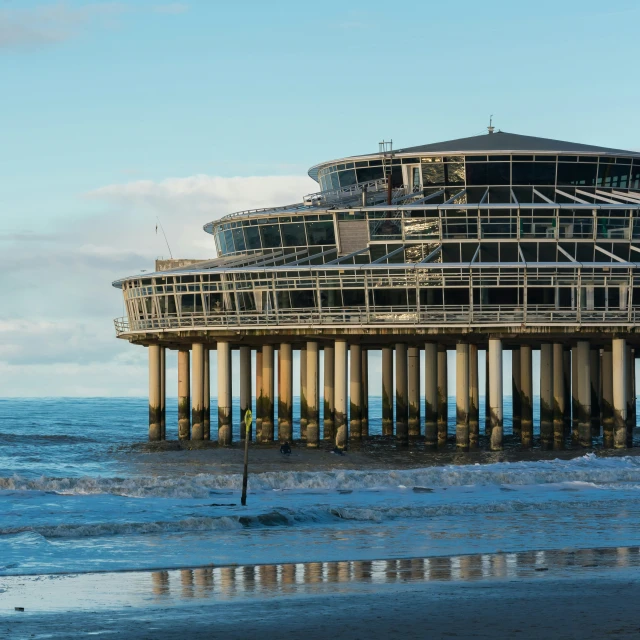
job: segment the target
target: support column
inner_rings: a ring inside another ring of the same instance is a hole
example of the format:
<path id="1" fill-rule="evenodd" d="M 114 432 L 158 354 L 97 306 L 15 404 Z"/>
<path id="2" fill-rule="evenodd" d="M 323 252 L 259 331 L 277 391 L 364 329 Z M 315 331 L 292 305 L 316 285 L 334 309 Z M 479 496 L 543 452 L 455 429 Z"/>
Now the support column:
<path id="1" fill-rule="evenodd" d="M 503 446 L 503 378 L 502 355 L 502 340 L 493 338 L 489 340 L 489 352 L 490 388 L 489 392 L 490 398 L 490 446 L 491 450 L 501 450 Z"/>
<path id="2" fill-rule="evenodd" d="M 448 373 L 447 352 L 446 347 L 438 347 L 437 369 L 438 385 L 438 446 L 445 446 L 447 442 L 448 432 Z"/>
<path id="3" fill-rule="evenodd" d="M 148 346 L 149 368 L 149 441 L 160 441 L 162 437 L 161 417 L 162 411 L 161 406 L 162 402 L 161 379 L 161 347 L 155 343 Z"/>
<path id="4" fill-rule="evenodd" d="M 190 354 L 189 350 L 181 349 L 178 353 L 178 434 L 179 440 L 190 440 Z"/>
<path id="5" fill-rule="evenodd" d="M 204 436 L 204 345 L 200 343 L 194 343 L 192 346 L 192 440 L 203 440 Z"/>
<path id="6" fill-rule="evenodd" d="M 300 365 L 300 434 L 301 440 L 305 441 L 307 437 L 308 409 L 307 406 L 307 355 L 306 345 L 300 349 L 299 359 Z"/>
<path id="7" fill-rule="evenodd" d="M 404 443 L 408 442 L 408 376 L 407 353 L 407 345 L 402 343 L 397 343 L 395 347 L 396 353 L 396 436 L 398 440 Z"/>
<path id="8" fill-rule="evenodd" d="M 160 386 L 161 384 L 160 393 L 160 415 L 161 437 L 162 440 L 166 440 L 166 347 L 160 347 Z"/>
<path id="9" fill-rule="evenodd" d="M 352 344 L 350 347 L 350 393 L 349 406 L 350 428 L 350 440 L 360 440 L 362 436 L 362 408 L 361 404 L 362 388 L 362 353 L 360 344 Z"/>
<path id="10" fill-rule="evenodd" d="M 210 400 L 211 396 L 210 387 L 210 350 L 207 348 L 204 349 L 204 368 L 203 385 L 204 389 L 203 406 L 203 439 L 208 441 L 210 438 Z"/>
<path id="11" fill-rule="evenodd" d="M 553 393 L 554 389 L 553 382 L 553 347 L 551 343 L 540 344 L 540 433 L 541 445 L 543 449 L 551 449 L 553 442 Z"/>
<path id="12" fill-rule="evenodd" d="M 602 354 L 601 370 L 602 386 L 602 416 L 603 438 L 603 446 L 611 449 L 614 445 L 614 430 L 613 387 L 613 366 L 612 351 L 610 347 L 605 347 Z"/>
<path id="13" fill-rule="evenodd" d="M 478 366 L 478 346 L 475 344 L 469 344 L 469 449 L 477 449 L 479 440 L 479 389 Z"/>
<path id="14" fill-rule="evenodd" d="M 590 348 L 590 389 L 591 421 L 590 419 L 592 437 L 599 438 L 601 434 L 600 413 L 601 413 L 600 400 L 600 353 L 599 348 Z"/>
<path id="15" fill-rule="evenodd" d="M 313 448 L 317 448 L 319 443 L 319 412 L 318 389 L 318 368 L 319 358 L 318 343 L 310 340 L 307 344 L 307 386 L 306 390 L 307 412 L 307 447 Z"/>
<path id="16" fill-rule="evenodd" d="M 362 347 L 361 358 L 362 383 L 361 388 L 361 409 L 362 413 L 361 422 L 362 437 L 368 437 L 369 433 L 369 407 L 368 402 L 369 398 L 368 385 L 368 376 L 369 372 L 368 365 L 368 350 L 363 348 Z"/>
<path id="17" fill-rule="evenodd" d="M 573 346 L 571 352 L 571 369 L 572 373 L 571 378 L 572 412 L 571 431 L 571 436 L 572 444 L 577 445 L 579 441 L 578 430 L 579 416 L 579 403 L 578 399 L 579 395 L 578 390 L 578 363 L 579 359 L 577 346 Z"/>
<path id="18" fill-rule="evenodd" d="M 564 446 L 564 413 L 565 388 L 564 365 L 564 348 L 562 343 L 554 343 L 553 348 L 553 440 L 555 449 L 562 449 Z"/>
<path id="19" fill-rule="evenodd" d="M 511 349 L 512 365 L 512 432 L 515 437 L 521 438 L 521 384 L 520 380 L 521 372 L 521 365 L 520 350 L 517 346 Z"/>
<path id="20" fill-rule="evenodd" d="M 229 446 L 232 442 L 232 383 L 231 360 L 231 345 L 227 342 L 217 342 L 217 366 L 218 388 L 218 444 L 221 446 Z"/>
<path id="21" fill-rule="evenodd" d="M 420 348 L 412 346 L 407 349 L 408 372 L 408 434 L 410 438 L 419 437 L 420 431 Z"/>
<path id="22" fill-rule="evenodd" d="M 335 411 L 334 400 L 335 355 L 334 345 L 327 345 L 324 349 L 324 414 L 323 435 L 325 440 L 333 441 L 335 437 L 334 420 Z"/>
<path id="23" fill-rule="evenodd" d="M 382 432 L 383 436 L 393 436 L 393 347 L 384 347 L 382 350 Z"/>
<path id="24" fill-rule="evenodd" d="M 469 444 L 469 345 L 465 343 L 458 343 L 456 347 L 456 449 L 464 451 L 468 450 Z"/>
<path id="25" fill-rule="evenodd" d="M 591 385 L 590 362 L 590 346 L 588 341 L 579 341 L 577 344 L 578 366 L 578 437 L 579 445 L 585 447 L 592 447 L 591 428 Z"/>
<path id="26" fill-rule="evenodd" d="M 438 379 L 437 372 L 438 354 L 437 345 L 434 343 L 425 343 L 425 350 L 425 447 L 434 448 L 438 445 Z"/>
<path id="27" fill-rule="evenodd" d="M 347 399 L 348 395 L 347 384 L 347 341 L 339 340 L 335 342 L 335 386 L 334 390 L 335 408 L 335 440 L 336 446 L 342 449 L 346 447 L 348 434 L 347 417 Z"/>
<path id="28" fill-rule="evenodd" d="M 281 443 L 293 441 L 293 350 L 291 344 L 284 343 L 279 346 L 278 373 L 278 438 Z"/>
<path id="29" fill-rule="evenodd" d="M 612 340 L 612 370 L 613 392 L 613 412 L 614 416 L 613 433 L 614 448 L 619 449 L 626 448 L 627 444 L 627 427 L 626 423 L 627 401 L 627 385 L 625 381 L 627 368 L 626 363 L 627 356 L 626 349 L 626 340 L 616 338 Z"/>
<path id="30" fill-rule="evenodd" d="M 489 365 L 489 354 L 488 343 L 485 352 L 485 421 L 484 425 L 485 429 L 485 435 L 489 440 L 491 431 L 490 424 L 490 399 L 489 394 L 490 384 L 489 380 L 490 376 Z"/>
<path id="31" fill-rule="evenodd" d="M 633 432 L 635 428 L 636 422 L 635 364 L 635 351 L 632 347 L 627 347 L 626 362 L 627 373 L 626 378 L 627 390 L 626 388 L 627 412 L 626 422 L 627 430 L 627 447 L 631 448 L 633 444 Z"/>
<path id="32" fill-rule="evenodd" d="M 256 389 L 255 393 L 256 397 L 256 430 L 255 441 L 259 443 L 262 441 L 262 421 L 263 409 L 262 405 L 263 401 L 263 385 L 262 381 L 263 371 L 262 361 L 263 362 L 262 348 L 261 347 L 256 350 Z"/>
<path id="33" fill-rule="evenodd" d="M 533 391 L 532 368 L 532 348 L 528 345 L 522 345 L 520 349 L 521 369 L 521 375 L 520 379 L 521 385 L 521 442 L 523 447 L 530 448 L 533 444 Z"/>
<path id="34" fill-rule="evenodd" d="M 252 402 L 251 385 L 251 348 L 247 346 L 241 346 L 239 351 L 240 381 L 240 437 L 242 441 L 247 437 L 246 433 L 245 418 L 246 412 L 251 409 Z M 250 425 L 248 435 L 250 442 L 252 438 L 252 430 Z"/>
<path id="35" fill-rule="evenodd" d="M 274 345 L 263 345 L 262 352 L 262 366 L 263 408 L 261 438 L 261 442 L 266 443 L 274 442 L 274 432 L 275 428 L 274 421 Z"/>
<path id="36" fill-rule="evenodd" d="M 564 359 L 563 364 L 564 394 L 564 430 L 565 438 L 571 436 L 571 413 L 572 409 L 571 398 L 571 374 L 572 370 L 571 365 L 571 348 L 565 348 L 563 352 Z"/>

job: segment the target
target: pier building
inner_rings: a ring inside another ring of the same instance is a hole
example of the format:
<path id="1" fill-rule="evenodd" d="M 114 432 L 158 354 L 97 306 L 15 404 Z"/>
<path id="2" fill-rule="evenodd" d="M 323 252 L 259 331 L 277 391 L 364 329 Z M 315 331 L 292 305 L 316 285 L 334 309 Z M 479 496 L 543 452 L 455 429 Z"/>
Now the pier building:
<path id="1" fill-rule="evenodd" d="M 232 423 L 240 426 L 251 403 L 253 374 L 258 405 L 254 430 L 245 435 L 261 442 L 292 440 L 293 350 L 300 350 L 301 436 L 311 448 L 325 439 L 341 447 L 368 436 L 368 353 L 382 351 L 383 434 L 404 442 L 421 436 L 427 447 L 438 448 L 451 436 L 462 450 L 479 446 L 478 351 L 486 349 L 486 440 L 493 451 L 503 447 L 503 353 L 512 357 L 513 434 L 526 448 L 534 443 L 532 350 L 540 350 L 540 443 L 545 447 L 561 447 L 570 442 L 587 447 L 601 436 L 605 447 L 630 447 L 635 423 L 635 349 L 639 341 L 640 289 L 640 153 L 489 130 L 489 134 L 400 149 L 382 142 L 378 152 L 323 162 L 308 172 L 320 189 L 293 204 L 234 213 L 205 224 L 219 257 L 206 261 L 158 262 L 156 272 L 123 278 L 113 284 L 122 289 L 127 316 L 114 321 L 118 337 L 149 348 L 149 438 L 165 439 L 165 349 L 178 350 L 179 439 L 232 441 Z M 447 350 L 455 350 L 456 433 L 447 433 Z M 210 430 L 209 359 L 211 350 L 217 352 L 217 434 Z M 239 348 L 241 414 L 232 416 L 231 352 Z M 319 380 L 319 353 L 324 352 L 324 380 Z M 425 396 L 425 415 L 420 414 L 420 395 Z"/>

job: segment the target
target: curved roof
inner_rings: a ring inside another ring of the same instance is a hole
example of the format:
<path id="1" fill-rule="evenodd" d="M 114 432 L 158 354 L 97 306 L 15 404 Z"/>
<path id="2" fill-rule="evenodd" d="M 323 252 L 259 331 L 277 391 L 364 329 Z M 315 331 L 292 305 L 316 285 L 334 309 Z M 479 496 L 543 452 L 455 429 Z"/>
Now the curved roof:
<path id="1" fill-rule="evenodd" d="M 507 153 L 516 152 L 586 154 L 610 154 L 640 157 L 640 152 L 570 142 L 553 139 L 530 136 L 499 131 L 494 133 L 489 133 L 470 137 L 392 150 L 393 154 L 433 153 L 438 154 L 457 153 Z M 338 162 L 343 162 L 348 159 L 344 158 L 338 160 L 323 162 L 316 165 L 309 169 L 309 175 L 317 181 L 318 171 L 320 167 Z M 368 158 L 372 156 L 382 156 L 381 152 L 349 157 L 350 161 L 356 158 Z"/>

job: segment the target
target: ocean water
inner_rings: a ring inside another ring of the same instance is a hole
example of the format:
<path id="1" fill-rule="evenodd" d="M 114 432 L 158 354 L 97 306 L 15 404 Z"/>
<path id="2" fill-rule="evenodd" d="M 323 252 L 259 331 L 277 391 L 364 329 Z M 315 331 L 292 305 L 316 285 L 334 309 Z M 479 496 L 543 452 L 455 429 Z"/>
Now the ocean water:
<path id="1" fill-rule="evenodd" d="M 568 452 L 535 460 L 528 454 L 484 456 L 461 454 L 437 457 L 415 445 L 399 453 L 391 443 L 378 446 L 372 469 L 361 462 L 353 469 L 324 449 L 313 453 L 295 447 L 291 458 L 281 459 L 277 449 L 262 449 L 259 459 L 269 464 L 253 463 L 249 484 L 249 506 L 240 507 L 241 476 L 237 472 L 238 446 L 231 450 L 186 450 L 146 447 L 147 399 L 97 399 L 0 399 L 0 575 L 192 567 L 206 565 L 383 559 L 555 549 L 632 546 L 640 543 L 640 459 L 633 450 L 611 454 L 601 450 Z M 379 434 L 381 426 L 379 397 L 370 399 L 371 434 Z M 167 437 L 175 439 L 177 412 L 175 401 L 168 400 Z M 383 465 L 387 447 L 394 463 L 406 455 L 406 464 Z M 451 400 L 450 433 L 455 422 Z"/>

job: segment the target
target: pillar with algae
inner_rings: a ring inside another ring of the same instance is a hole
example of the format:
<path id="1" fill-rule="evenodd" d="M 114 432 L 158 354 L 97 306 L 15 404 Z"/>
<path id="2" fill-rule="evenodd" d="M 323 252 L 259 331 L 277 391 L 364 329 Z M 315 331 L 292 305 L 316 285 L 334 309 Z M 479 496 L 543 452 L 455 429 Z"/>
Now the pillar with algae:
<path id="1" fill-rule="evenodd" d="M 262 406 L 263 412 L 262 417 L 261 438 L 261 442 L 266 443 L 274 442 L 274 435 L 275 427 L 274 422 L 275 418 L 274 403 L 274 346 L 264 344 L 262 350 Z"/>
<path id="2" fill-rule="evenodd" d="M 335 355 L 335 349 L 333 344 L 324 346 L 324 386 L 323 403 L 324 407 L 323 424 L 323 439 L 333 441 L 335 437 L 334 424 L 335 411 L 334 400 Z"/>
<path id="3" fill-rule="evenodd" d="M 521 380 L 520 382 L 521 371 L 520 349 L 514 346 L 511 351 L 512 365 L 512 429 L 513 435 L 517 438 L 521 438 Z"/>
<path id="4" fill-rule="evenodd" d="M 161 437 L 162 440 L 166 440 L 166 347 L 160 347 L 160 383 L 161 387 L 160 392 L 160 415 Z"/>
<path id="5" fill-rule="evenodd" d="M 592 438 L 599 438 L 601 434 L 601 404 L 600 381 L 600 349 L 592 347 L 590 350 L 590 380 L 591 432 Z"/>
<path id="6" fill-rule="evenodd" d="M 554 393 L 553 378 L 553 345 L 550 343 L 544 343 L 540 345 L 540 434 L 541 446 L 547 449 L 551 449 L 553 444 L 553 407 Z"/>
<path id="7" fill-rule="evenodd" d="M 350 372 L 349 422 L 350 440 L 360 440 L 362 436 L 362 357 L 361 346 L 353 343 L 350 347 L 350 356 L 349 360 Z"/>
<path id="8" fill-rule="evenodd" d="M 616 449 L 626 448 L 627 444 L 627 385 L 625 380 L 627 372 L 627 356 L 626 339 L 614 338 L 612 341 L 612 370 L 613 392 L 613 444 Z"/>
<path id="9" fill-rule="evenodd" d="M 347 379 L 347 343 L 343 340 L 335 340 L 335 379 L 334 393 L 335 407 L 335 443 L 337 447 L 342 449 L 346 447 L 348 435 L 347 412 L 347 400 L 348 396 Z"/>
<path id="10" fill-rule="evenodd" d="M 577 384 L 578 398 L 577 410 L 578 416 L 578 442 L 581 447 L 592 447 L 591 424 L 591 385 L 590 362 L 590 345 L 588 341 L 579 341 L 577 344 L 578 368 L 578 386 Z"/>
<path id="11" fill-rule="evenodd" d="M 574 345 L 571 350 L 571 404 L 572 408 L 571 431 L 571 438 L 572 444 L 577 445 L 579 440 L 579 394 L 578 390 L 579 386 L 579 377 L 578 373 L 579 365 L 578 347 Z"/>
<path id="12" fill-rule="evenodd" d="M 468 343 L 458 343 L 456 346 L 456 449 L 464 451 L 468 450 L 469 446 L 469 347 Z"/>
<path id="13" fill-rule="evenodd" d="M 293 437 L 293 353 L 292 344 L 284 343 L 279 346 L 278 386 L 278 438 L 281 443 L 286 442 L 292 443 Z"/>
<path id="14" fill-rule="evenodd" d="M 148 346 L 149 368 L 149 441 L 160 441 L 162 438 L 162 428 L 161 423 L 162 413 L 161 402 L 162 404 L 161 381 L 161 347 L 155 343 Z"/>
<path id="15" fill-rule="evenodd" d="M 407 352 L 407 345 L 403 343 L 399 343 L 395 345 L 396 357 L 396 394 L 395 398 L 396 402 L 396 436 L 397 440 L 403 443 L 408 442 L 408 375 Z"/>
<path id="16" fill-rule="evenodd" d="M 446 446 L 448 435 L 448 372 L 447 351 L 445 346 L 438 346 L 437 368 L 438 388 L 438 446 Z"/>
<path id="17" fill-rule="evenodd" d="M 626 389 L 627 411 L 626 423 L 627 425 L 627 447 L 630 448 L 633 446 L 633 435 L 636 424 L 636 397 L 635 364 L 635 349 L 627 346 L 627 353 L 626 368 L 627 372 L 626 379 L 627 391 Z"/>
<path id="18" fill-rule="evenodd" d="M 247 411 L 251 409 L 252 402 L 251 383 L 252 366 L 251 357 L 251 348 L 247 346 L 241 346 L 239 350 L 239 363 L 240 369 L 239 373 L 240 379 L 240 437 L 243 441 L 247 436 L 245 418 Z M 249 427 L 248 436 L 251 442 L 253 420 Z"/>
<path id="19" fill-rule="evenodd" d="M 318 343 L 310 340 L 307 344 L 307 386 L 306 390 L 307 410 L 307 447 L 314 448 L 318 448 L 320 431 L 319 426 L 319 405 L 318 388 L 319 352 Z"/>
<path id="20" fill-rule="evenodd" d="M 419 347 L 412 346 L 407 349 L 408 381 L 408 436 L 412 438 L 420 437 L 420 351 Z"/>
<path id="21" fill-rule="evenodd" d="M 394 423 L 393 416 L 393 347 L 382 347 L 382 432 L 383 436 L 392 436 Z"/>
<path id="22" fill-rule="evenodd" d="M 571 380 L 572 371 L 571 358 L 572 353 L 570 347 L 564 347 L 563 353 L 564 361 L 563 369 L 564 389 L 564 433 L 565 437 L 569 437 L 571 434 L 571 425 L 572 421 L 571 416 L 572 409 Z"/>
<path id="23" fill-rule="evenodd" d="M 178 352 L 178 434 L 179 440 L 189 440 L 191 435 L 190 396 L 190 350 L 181 348 Z"/>
<path id="24" fill-rule="evenodd" d="M 564 447 L 565 427 L 565 378 L 564 374 L 565 354 L 564 345 L 561 343 L 553 343 L 553 444 L 555 449 L 560 449 Z"/>
<path id="25" fill-rule="evenodd" d="M 425 370 L 424 374 L 425 380 L 425 446 L 432 449 L 438 446 L 438 378 L 437 373 L 438 353 L 437 344 L 427 342 L 425 345 Z"/>
<path id="26" fill-rule="evenodd" d="M 211 398 L 210 385 L 210 348 L 204 348 L 204 382 L 203 384 L 204 388 L 203 411 L 203 439 L 209 441 L 210 439 L 210 402 Z"/>
<path id="27" fill-rule="evenodd" d="M 492 338 L 489 341 L 489 359 L 490 381 L 489 395 L 490 397 L 490 448 L 494 451 L 503 449 L 503 377 L 502 354 L 502 339 Z"/>
<path id="28" fill-rule="evenodd" d="M 192 430 L 191 439 L 199 441 L 204 439 L 204 344 L 195 342 L 192 346 Z"/>
<path id="29" fill-rule="evenodd" d="M 217 373 L 218 379 L 217 383 L 218 393 L 218 444 L 221 446 L 229 446 L 232 442 L 232 395 L 231 346 L 229 342 L 219 341 L 217 344 Z"/>
<path id="30" fill-rule="evenodd" d="M 299 356 L 300 378 L 300 434 L 301 440 L 305 441 L 307 437 L 308 409 L 307 402 L 307 354 L 306 343 L 300 350 Z"/>
<path id="31" fill-rule="evenodd" d="M 478 363 L 478 346 L 475 344 L 469 344 L 469 449 L 477 449 L 479 442 L 479 386 Z"/>
<path id="32" fill-rule="evenodd" d="M 521 390 L 521 442 L 522 446 L 528 448 L 533 445 L 533 388 L 532 365 L 532 346 L 523 344 L 520 348 L 520 360 L 521 374 L 520 378 Z"/>
<path id="33" fill-rule="evenodd" d="M 263 410 L 262 406 L 263 398 L 263 390 L 262 377 L 263 373 L 262 360 L 262 349 L 261 347 L 256 350 L 256 408 L 255 427 L 256 429 L 255 442 L 261 442 L 262 424 L 262 418 Z"/>
<path id="34" fill-rule="evenodd" d="M 613 360 L 611 347 L 604 347 L 602 354 L 601 366 L 602 388 L 602 414 L 603 446 L 611 449 L 614 445 L 614 429 L 613 386 Z"/>
<path id="35" fill-rule="evenodd" d="M 369 433 L 369 402 L 368 379 L 369 368 L 368 367 L 368 349 L 362 348 L 361 362 L 362 372 L 361 399 L 361 425 L 362 437 L 368 437 Z"/>

